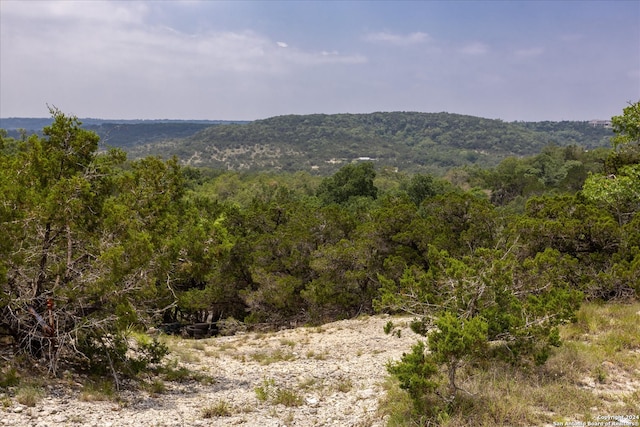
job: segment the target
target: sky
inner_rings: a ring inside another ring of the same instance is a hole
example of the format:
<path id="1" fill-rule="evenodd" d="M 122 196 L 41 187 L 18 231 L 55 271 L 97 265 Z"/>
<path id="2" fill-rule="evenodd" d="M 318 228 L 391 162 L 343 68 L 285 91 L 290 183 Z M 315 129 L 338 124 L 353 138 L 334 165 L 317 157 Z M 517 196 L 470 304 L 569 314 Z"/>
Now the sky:
<path id="1" fill-rule="evenodd" d="M 0 117 L 48 117 L 48 106 L 54 106 L 72 116 L 111 119 L 178 119 L 253 120 L 288 114 L 337 113 L 367 113 L 379 111 L 447 112 L 513 121 L 610 119 L 630 103 L 640 101 L 640 1 L 353 1 L 70 1 L 0 0 Z"/>

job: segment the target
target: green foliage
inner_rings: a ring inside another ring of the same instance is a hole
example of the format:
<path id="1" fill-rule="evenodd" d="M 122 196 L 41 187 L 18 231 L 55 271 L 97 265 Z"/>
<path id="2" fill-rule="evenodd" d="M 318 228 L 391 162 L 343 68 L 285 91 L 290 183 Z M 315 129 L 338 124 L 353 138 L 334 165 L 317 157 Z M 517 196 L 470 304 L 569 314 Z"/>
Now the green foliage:
<path id="1" fill-rule="evenodd" d="M 434 178 L 430 175 L 415 174 L 410 178 L 409 182 L 404 185 L 406 193 L 413 203 L 418 207 L 424 200 L 439 194 L 445 194 L 444 186 L 446 185 L 441 181 L 434 180 Z"/>
<path id="2" fill-rule="evenodd" d="M 283 405 L 287 407 L 296 407 L 301 406 L 304 402 L 303 397 L 294 390 L 282 388 L 278 388 L 275 393 L 273 397 L 273 403 Z"/>
<path id="3" fill-rule="evenodd" d="M 488 200 L 476 196 L 470 193 L 460 193 L 456 192 L 437 196 L 424 201 L 419 209 L 424 220 L 422 232 L 425 240 L 438 247 L 445 250 L 454 255 L 460 255 L 471 253 L 481 247 L 494 247 L 497 234 L 497 230 L 499 226 L 497 215 L 495 210 Z"/>
<path id="4" fill-rule="evenodd" d="M 612 127 L 616 135 L 612 140 L 614 146 L 618 147 L 625 144 L 640 144 L 640 100 L 634 103 L 631 103 L 623 109 L 623 115 L 612 117 Z"/>
<path id="5" fill-rule="evenodd" d="M 262 402 L 269 402 L 275 405 L 281 404 L 287 407 L 296 407 L 303 404 L 303 399 L 301 395 L 294 390 L 277 386 L 275 382 L 272 378 L 265 378 L 262 382 L 262 384 L 254 388 L 257 399 Z"/>
<path id="6" fill-rule="evenodd" d="M 437 401 L 434 403 L 433 394 L 439 386 L 438 377 L 438 367 L 431 357 L 426 354 L 426 347 L 423 341 L 418 341 L 412 348 L 410 353 L 405 353 L 399 362 L 391 363 L 387 365 L 388 372 L 396 377 L 399 382 L 400 388 L 407 391 L 413 402 L 414 412 L 422 414 L 432 414 L 437 413 L 438 409 Z"/>
<path id="7" fill-rule="evenodd" d="M 343 316 L 354 315 L 354 310 L 371 297 L 368 293 L 369 275 L 367 270 L 368 266 L 368 259 L 367 254 L 360 245 L 356 246 L 348 240 L 344 239 L 334 244 L 321 247 L 314 253 L 314 257 L 311 261 L 311 266 L 317 275 L 305 288 L 301 293 L 302 297 L 309 303 L 311 309 L 319 318 L 323 312 L 336 313 L 342 312 Z"/>
<path id="8" fill-rule="evenodd" d="M 430 280 L 430 275 L 421 268 L 415 265 L 405 266 L 402 276 L 395 280 L 388 278 L 381 274 L 377 277 L 381 284 L 379 291 L 379 295 L 373 302 L 374 308 L 378 311 L 387 311 L 392 313 L 405 312 L 418 316 L 422 316 L 425 314 L 424 310 L 426 306 L 437 307 L 442 303 L 442 295 L 436 287 L 437 285 L 434 281 Z M 412 329 L 417 333 L 422 330 L 420 324 L 412 325 Z"/>
<path id="9" fill-rule="evenodd" d="M 393 322 L 391 321 L 389 321 L 385 324 L 384 329 L 384 333 L 388 335 L 391 333 L 395 326 Z"/>
<path id="10" fill-rule="evenodd" d="M 244 124 L 225 124 L 209 127 L 188 138 L 168 141 L 164 138 L 137 147 L 127 146 L 128 154 L 134 158 L 151 154 L 167 156 L 178 155 L 185 163 L 225 170 L 279 171 L 289 172 L 302 171 L 327 176 L 346 164 L 362 157 L 371 157 L 381 167 L 399 168 L 410 173 L 435 173 L 442 176 L 449 168 L 468 165 L 493 166 L 506 157 L 532 155 L 540 152 L 545 145 L 553 143 L 559 146 L 579 145 L 590 148 L 607 145 L 611 129 L 591 126 L 588 122 L 572 122 L 508 123 L 501 121 L 446 113 L 386 112 L 369 114 L 301 115 L 280 116 Z M 145 135 L 140 135 L 138 140 L 145 141 Z M 125 128 L 127 132 L 135 129 Z"/>
<path id="11" fill-rule="evenodd" d="M 0 372 L 0 388 L 5 388 L 17 386 L 20 382 L 20 377 L 17 369 L 13 366 L 4 366 Z"/>
<path id="12" fill-rule="evenodd" d="M 515 248 L 504 250 L 477 249 L 474 254 L 456 258 L 430 245 L 428 254 L 429 268 L 426 272 L 415 266 L 407 267 L 403 276 L 397 281 L 382 278 L 381 296 L 375 301 L 378 309 L 403 309 L 420 317 L 411 325 L 413 330 L 428 337 L 430 364 L 446 366 L 448 383 L 446 396 L 434 391 L 427 393 L 432 400 L 441 396 L 448 406 L 458 398 L 457 373 L 464 361 L 471 363 L 495 357 L 505 359 L 514 364 L 542 363 L 548 358 L 551 347 L 559 345 L 558 326 L 574 319 L 583 295 L 573 287 L 570 275 L 575 260 L 565 257 L 550 249 L 520 263 L 514 255 Z M 435 373 L 431 373 L 423 380 L 433 382 Z M 402 386 L 406 381 L 398 377 Z M 397 371 L 389 371 L 397 376 Z"/>
<path id="13" fill-rule="evenodd" d="M 596 393 L 583 387 L 584 379 L 590 377 L 597 381 L 604 381 L 605 387 L 615 386 L 611 375 L 617 375 L 622 371 L 631 373 L 640 362 L 636 357 L 630 357 L 640 338 L 637 333 L 637 312 L 639 307 L 637 303 L 611 304 L 595 304 L 587 303 L 577 313 L 578 321 L 561 327 L 561 333 L 565 344 L 554 352 L 546 364 L 535 369 L 524 370 L 494 360 L 471 367 L 463 385 L 471 394 L 465 395 L 449 409 L 450 419 L 445 425 L 539 425 L 556 421 L 567 422 L 575 417 L 564 418 L 566 413 L 576 414 L 577 419 L 588 421 L 594 412 L 605 411 L 612 403 L 624 413 L 635 413 L 637 406 L 634 393 L 616 399 L 605 401 Z M 546 411 L 539 411 L 542 406 Z"/>
<path id="14" fill-rule="evenodd" d="M 326 203 L 347 203 L 351 198 L 358 197 L 369 197 L 375 199 L 377 196 L 377 190 L 373 182 L 376 174 L 372 163 L 367 162 L 356 164 L 352 164 L 345 166 L 332 176 L 324 179 L 321 183 L 318 192 L 319 197 Z"/>
<path id="15" fill-rule="evenodd" d="M 0 153 L 3 172 L 8 179 L 0 184 L 0 191 L 13 212 L 3 211 L 1 221 L 6 225 L 0 249 L 3 296 L 0 307 L 1 327 L 11 333 L 23 352 L 38 358 L 45 357 L 52 372 L 56 372 L 58 363 L 82 365 L 89 360 L 89 369 L 117 376 L 135 374 L 164 354 L 159 347 L 141 348 L 143 355 L 127 356 L 129 345 L 124 332 L 132 325 L 147 322 L 156 308 L 153 304 L 166 298 L 166 293 L 156 287 L 156 279 L 164 276 L 165 239 L 174 231 L 176 202 L 182 197 L 182 183 L 179 166 L 175 160 L 167 162 L 151 158 L 134 162 L 123 168 L 126 156 L 119 150 L 97 153 L 99 136 L 80 127 L 80 121 L 51 108 L 53 123 L 43 129 L 43 137 L 33 135 L 17 143 L 2 143 L 17 148 Z"/>
<path id="16" fill-rule="evenodd" d="M 94 330 L 78 336 L 77 350 L 86 357 L 82 368 L 92 374 L 102 376 L 120 374 L 133 378 L 140 373 L 149 370 L 152 366 L 157 366 L 169 352 L 168 347 L 156 339 L 145 341 L 138 341 L 134 348 L 130 347 L 130 336 L 124 332 L 117 335 L 108 335 Z M 117 385 L 117 377 L 115 377 Z"/>
<path id="17" fill-rule="evenodd" d="M 377 311 L 414 314 L 413 330 L 427 337 L 434 330 L 429 363 L 453 373 L 449 394 L 457 387 L 461 367 L 483 362 L 483 358 L 500 358 L 516 366 L 543 363 L 559 343 L 557 327 L 572 320 L 583 294 L 589 299 L 635 298 L 638 294 L 640 231 L 636 186 L 639 176 L 634 142 L 619 143 L 612 155 L 604 150 L 587 150 L 577 145 L 582 135 L 605 135 L 588 126 L 543 124 L 536 127 L 445 115 L 393 114 L 288 117 L 203 131 L 203 136 L 222 132 L 240 148 L 248 125 L 263 132 L 260 139 L 279 128 L 295 146 L 321 150 L 330 139 L 344 136 L 343 156 L 353 155 L 352 141 L 393 139 L 385 160 L 374 151 L 377 161 L 350 163 L 323 179 L 307 173 L 238 173 L 182 167 L 177 158 L 147 157 L 128 162 L 123 151 L 98 152 L 96 135 L 81 127 L 79 121 L 52 109 L 53 121 L 41 136 L 22 134 L 17 140 L 0 131 L 0 285 L 0 330 L 10 334 L 25 354 L 46 359 L 53 373 L 60 363 L 119 378 L 155 368 L 166 350 L 149 340 L 133 341 L 130 332 L 165 323 L 200 323 L 228 317 L 274 326 L 326 321 Z M 408 175 L 384 163 L 404 160 L 413 149 L 424 149 L 444 162 L 456 160 L 437 147 L 444 144 L 472 153 L 476 146 L 498 147 L 503 138 L 518 146 L 518 133 L 552 132 L 570 145 L 539 145 L 540 153 L 531 157 L 509 157 L 490 170 L 458 169 L 447 174 L 447 181 L 425 174 Z M 456 130 L 457 125 L 467 124 L 476 141 L 465 140 L 468 131 Z M 615 128 L 620 135 L 633 135 L 632 126 Z M 497 140 L 484 126 L 506 133 Z"/>
<path id="18" fill-rule="evenodd" d="M 527 250 L 527 254 L 531 256 L 548 248 L 552 248 L 579 259 L 588 259 L 589 263 L 596 265 L 600 262 L 605 262 L 619 247 L 621 237 L 619 227 L 610 213 L 579 197 L 569 196 L 546 196 L 528 199 L 525 211 L 526 215 L 512 223 L 514 233 L 518 232 L 523 240 L 523 247 Z"/>
<path id="19" fill-rule="evenodd" d="M 256 396 L 259 401 L 264 402 L 269 398 L 275 388 L 275 381 L 271 378 L 265 378 L 260 386 L 256 386 L 254 389 Z"/>
<path id="20" fill-rule="evenodd" d="M 434 361 L 447 366 L 449 385 L 448 383 L 449 394 L 453 400 L 457 391 L 456 381 L 456 372 L 462 360 L 477 357 L 483 354 L 487 346 L 488 330 L 488 324 L 483 318 L 476 316 L 469 319 L 460 318 L 448 311 L 438 317 L 435 323 L 436 329 L 428 335 L 429 348 Z"/>
<path id="21" fill-rule="evenodd" d="M 635 212 L 640 211 L 640 101 L 631 104 L 623 110 L 623 115 L 612 117 L 612 126 L 616 136 L 611 139 L 615 150 L 607 157 L 605 174 L 593 174 L 587 178 L 582 193 L 588 199 L 604 206 L 614 213 L 621 225 L 629 221 Z"/>
<path id="22" fill-rule="evenodd" d="M 615 215 L 621 225 L 629 221 L 635 212 L 640 211 L 640 162 L 639 164 L 623 166 L 618 169 L 618 174 L 605 176 L 601 174 L 589 176 L 583 186 L 582 193 L 587 199 L 604 206 Z"/>
<path id="23" fill-rule="evenodd" d="M 490 190 L 490 197 L 492 202 L 497 205 L 507 205 L 522 198 L 538 195 L 552 190 L 563 193 L 573 193 L 581 189 L 589 174 L 602 172 L 607 153 L 603 149 L 587 150 L 581 146 L 574 145 L 563 147 L 548 145 L 543 148 L 542 152 L 532 157 L 519 158 L 511 157 L 505 159 L 493 169 L 486 170 L 476 169 L 472 170 L 472 179 L 476 185 L 480 185 Z"/>

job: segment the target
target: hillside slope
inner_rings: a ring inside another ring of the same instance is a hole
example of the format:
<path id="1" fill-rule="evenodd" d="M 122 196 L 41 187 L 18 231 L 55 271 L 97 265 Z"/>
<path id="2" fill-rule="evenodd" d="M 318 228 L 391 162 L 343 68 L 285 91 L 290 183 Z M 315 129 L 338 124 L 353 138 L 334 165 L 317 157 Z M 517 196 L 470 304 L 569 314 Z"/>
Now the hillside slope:
<path id="1" fill-rule="evenodd" d="M 203 120 L 109 120 L 86 118 L 81 118 L 82 127 L 96 133 L 101 137 L 101 147 L 116 147 L 126 149 L 138 145 L 148 143 L 156 143 L 169 140 L 174 140 L 188 137 L 208 127 L 224 124 L 241 123 L 248 123 L 242 122 Z M 0 129 L 6 130 L 9 137 L 20 138 L 23 131 L 28 135 L 41 132 L 43 128 L 52 124 L 52 118 L 0 118 Z"/>
<path id="2" fill-rule="evenodd" d="M 254 170 L 306 171 L 326 175 L 334 172 L 346 163 L 369 158 L 381 167 L 390 167 L 409 172 L 427 172 L 441 174 L 451 168 L 465 165 L 494 166 L 506 157 L 538 154 L 544 145 L 555 144 L 560 146 L 573 145 L 589 148 L 609 146 L 612 129 L 592 126 L 589 122 L 510 122 L 449 113 L 380 112 L 368 114 L 336 114 L 288 115 L 250 122 L 167 120 L 135 120 L 111 121 L 96 119 L 81 119 L 84 127 L 97 133 L 101 138 L 101 148 L 118 147 L 126 150 L 132 159 L 156 154 L 166 158 L 177 155 L 184 164 L 234 170 Z M 51 119 L 0 119 L 0 128 L 7 129 L 9 136 L 20 138 L 20 127 L 30 133 L 39 132 Z"/>
<path id="3" fill-rule="evenodd" d="M 600 127 L 594 127 L 587 122 L 567 122 L 513 123 L 456 114 L 441 113 L 390 112 L 386 113 L 323 115 L 325 114 L 280 116 L 244 124 L 229 124 L 210 127 L 182 140 L 165 141 L 132 147 L 129 152 L 135 157 L 151 154 L 176 155 L 188 165 L 237 170 L 248 169 L 252 170 L 315 171 L 321 174 L 331 173 L 347 162 L 371 158 L 380 165 L 411 171 L 443 172 L 452 167 L 474 164 L 491 167 L 507 156 L 520 156 L 536 154 L 546 145 L 551 144 L 589 147 L 608 146 L 612 130 Z"/>

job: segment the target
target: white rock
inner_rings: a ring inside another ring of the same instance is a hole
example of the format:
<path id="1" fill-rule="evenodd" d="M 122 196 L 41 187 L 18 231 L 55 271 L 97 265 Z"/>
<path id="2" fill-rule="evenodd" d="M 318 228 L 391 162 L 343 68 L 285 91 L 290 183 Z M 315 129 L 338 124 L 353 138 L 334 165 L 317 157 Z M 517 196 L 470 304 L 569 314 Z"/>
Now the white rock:
<path id="1" fill-rule="evenodd" d="M 305 400 L 307 404 L 311 406 L 315 406 L 318 404 L 319 400 L 315 397 L 307 397 Z"/>

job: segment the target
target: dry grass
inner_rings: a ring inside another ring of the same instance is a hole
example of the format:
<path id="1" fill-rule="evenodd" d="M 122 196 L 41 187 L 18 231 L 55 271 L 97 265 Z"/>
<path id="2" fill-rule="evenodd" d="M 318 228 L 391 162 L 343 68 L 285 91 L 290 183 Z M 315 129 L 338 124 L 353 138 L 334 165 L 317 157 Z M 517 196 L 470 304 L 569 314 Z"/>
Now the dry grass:
<path id="1" fill-rule="evenodd" d="M 254 389 L 257 399 L 262 402 L 268 402 L 274 405 L 282 405 L 288 407 L 296 407 L 300 406 L 304 403 L 304 399 L 297 389 L 278 386 L 272 378 L 265 378 L 260 386 L 255 387 Z"/>
<path id="2" fill-rule="evenodd" d="M 225 401 L 218 401 L 208 405 L 202 409 L 202 418 L 207 419 L 222 417 L 228 417 L 232 415 L 234 408 L 230 404 Z"/>
<path id="3" fill-rule="evenodd" d="M 383 388 L 385 392 L 379 402 L 378 413 L 380 417 L 387 417 L 387 427 L 397 427 L 421 425 L 419 417 L 416 417 L 412 409 L 412 402 L 408 394 L 399 388 L 398 382 L 394 378 L 388 377 L 383 384 Z"/>
<path id="4" fill-rule="evenodd" d="M 329 353 L 325 350 L 321 352 L 316 352 L 312 350 L 308 350 L 305 355 L 307 358 L 321 361 L 325 360 L 329 357 Z"/>
<path id="5" fill-rule="evenodd" d="M 141 388 L 147 391 L 151 396 L 156 396 L 165 393 L 167 389 L 165 383 L 161 379 L 157 378 L 149 382 L 144 382 L 141 384 Z"/>
<path id="6" fill-rule="evenodd" d="M 112 382 L 104 380 L 105 381 L 88 382 L 84 385 L 80 393 L 79 398 L 82 401 L 88 402 L 103 401 L 114 400 L 116 396 L 115 388 Z"/>
<path id="7" fill-rule="evenodd" d="M 268 365 L 274 363 L 286 361 L 291 361 L 296 359 L 296 355 L 294 353 L 280 349 L 276 349 L 274 350 L 257 352 L 250 354 L 250 358 L 255 361 L 263 365 Z"/>
<path id="8" fill-rule="evenodd" d="M 16 393 L 16 398 L 17 402 L 21 404 L 30 407 L 34 407 L 42 399 L 44 395 L 44 391 L 40 385 L 34 384 L 22 384 L 18 386 Z"/>
<path id="9" fill-rule="evenodd" d="M 390 426 L 403 426 L 424 425 L 428 423 L 449 427 L 468 426 L 513 426 L 550 425 L 557 423 L 595 421 L 598 416 L 615 415 L 638 415 L 640 411 L 640 336 L 637 326 L 640 322 L 640 303 L 630 304 L 585 304 L 577 315 L 577 322 L 563 327 L 561 333 L 564 345 L 557 349 L 544 366 L 525 372 L 502 363 L 494 363 L 478 368 L 467 368 L 462 373 L 459 386 L 471 394 L 461 394 L 449 416 L 443 413 L 438 420 L 421 420 L 411 410 L 411 402 L 392 380 L 386 383 L 387 397 L 381 400 L 380 411 L 388 416 Z"/>
<path id="10" fill-rule="evenodd" d="M 304 378 L 299 381 L 298 386 L 301 390 L 305 390 L 306 391 L 314 389 L 321 389 L 322 387 L 322 381 L 310 376 Z"/>
<path id="11" fill-rule="evenodd" d="M 206 346 L 204 342 L 200 341 L 193 341 L 189 343 L 188 347 L 194 349 L 194 350 L 205 351 L 207 347 Z"/>
<path id="12" fill-rule="evenodd" d="M 171 355 L 179 359 L 180 362 L 185 363 L 192 364 L 196 364 L 200 362 L 201 358 L 198 353 L 194 352 L 192 348 L 179 346 L 180 347 L 171 348 Z"/>
<path id="13" fill-rule="evenodd" d="M 286 346 L 293 348 L 298 344 L 294 341 L 289 339 L 281 339 L 280 342 L 281 345 Z"/>
<path id="14" fill-rule="evenodd" d="M 353 389 L 354 385 L 351 379 L 349 378 L 343 378 L 338 381 L 335 385 L 335 390 L 343 393 L 347 393 Z"/>
<path id="15" fill-rule="evenodd" d="M 296 390 L 289 388 L 278 388 L 275 392 L 272 398 L 273 404 L 279 404 L 283 405 L 287 407 L 296 407 L 301 406 L 304 402 L 303 398 Z"/>

